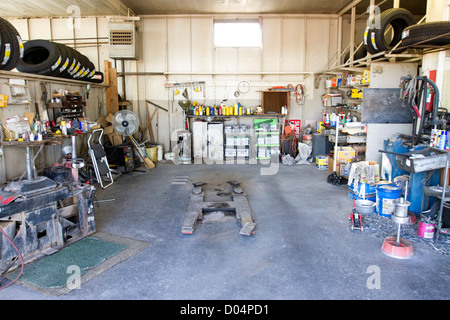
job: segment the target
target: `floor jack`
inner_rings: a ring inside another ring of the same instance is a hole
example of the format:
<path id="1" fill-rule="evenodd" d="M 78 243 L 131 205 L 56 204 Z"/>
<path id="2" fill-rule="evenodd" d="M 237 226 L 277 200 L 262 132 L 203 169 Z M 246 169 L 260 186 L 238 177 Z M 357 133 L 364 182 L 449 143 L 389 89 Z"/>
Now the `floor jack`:
<path id="1" fill-rule="evenodd" d="M 352 214 L 348 216 L 349 220 L 351 220 L 352 224 L 350 228 L 352 229 L 350 230 L 358 230 L 362 231 L 364 230 L 363 223 L 363 216 L 359 213 L 357 212 L 355 204 L 355 200 L 353 200 L 354 206 L 352 210 Z"/>

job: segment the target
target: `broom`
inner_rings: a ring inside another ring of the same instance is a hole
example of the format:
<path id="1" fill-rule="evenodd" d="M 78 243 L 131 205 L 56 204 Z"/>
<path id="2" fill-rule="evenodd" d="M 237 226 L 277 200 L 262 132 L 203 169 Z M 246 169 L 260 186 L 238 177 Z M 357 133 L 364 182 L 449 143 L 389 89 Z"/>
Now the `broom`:
<path id="1" fill-rule="evenodd" d="M 139 152 L 137 152 L 139 156 L 144 162 L 145 166 L 149 169 L 153 169 L 155 166 L 155 165 L 152 160 L 148 157 L 144 150 L 142 149 L 131 135 L 128 135 L 129 138 L 132 143 L 138 151 Z"/>
<path id="2" fill-rule="evenodd" d="M 336 138 L 334 150 L 333 172 L 333 173 L 328 176 L 327 178 L 327 182 L 331 184 L 340 185 L 341 179 L 341 178 L 336 172 L 337 157 L 338 149 L 338 138 L 339 122 L 339 118 L 336 122 Z"/>

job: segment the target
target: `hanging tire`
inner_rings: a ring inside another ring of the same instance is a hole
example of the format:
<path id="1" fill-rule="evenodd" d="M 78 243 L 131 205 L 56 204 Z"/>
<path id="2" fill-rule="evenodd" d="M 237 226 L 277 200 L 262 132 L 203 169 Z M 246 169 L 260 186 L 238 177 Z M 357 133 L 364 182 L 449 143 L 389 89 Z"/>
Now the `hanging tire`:
<path id="1" fill-rule="evenodd" d="M 19 34 L 15 28 L 11 23 L 4 19 L 0 17 L 0 27 L 2 38 L 2 50 L 3 54 L 1 55 L 2 59 L 0 62 L 0 69 L 10 71 L 16 67 L 23 53 L 23 45 L 22 40 Z"/>
<path id="2" fill-rule="evenodd" d="M 24 46 L 24 53 L 23 57 L 19 62 L 16 69 L 21 72 L 43 75 L 52 75 L 57 68 L 62 64 L 62 57 L 60 49 L 55 43 L 45 40 L 32 40 L 26 42 Z"/>
<path id="3" fill-rule="evenodd" d="M 450 21 L 439 21 L 435 22 L 424 23 L 407 27 L 403 32 L 402 37 L 402 46 L 411 46 L 415 44 L 420 43 L 420 45 L 445 45 L 450 44 Z"/>
<path id="4" fill-rule="evenodd" d="M 367 28 L 364 34 L 364 42 L 366 50 L 370 53 L 373 54 L 393 49 L 402 39 L 402 34 L 405 29 L 415 23 L 414 17 L 410 11 L 400 8 L 393 8 L 382 12 L 379 18 L 380 28 Z M 388 40 L 386 39 L 385 34 L 389 27 L 392 27 L 393 34 L 392 39 Z M 378 19 L 378 17 L 374 17 L 373 23 Z"/>

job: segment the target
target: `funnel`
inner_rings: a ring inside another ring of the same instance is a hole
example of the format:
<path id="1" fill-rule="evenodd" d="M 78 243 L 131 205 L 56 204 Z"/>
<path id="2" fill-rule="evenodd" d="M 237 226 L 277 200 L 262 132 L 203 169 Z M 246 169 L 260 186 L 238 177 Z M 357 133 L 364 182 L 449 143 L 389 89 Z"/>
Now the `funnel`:
<path id="1" fill-rule="evenodd" d="M 181 100 L 183 101 L 179 101 L 178 103 L 183 110 L 186 111 L 189 107 L 190 109 L 191 104 L 192 103 L 188 100 Z"/>

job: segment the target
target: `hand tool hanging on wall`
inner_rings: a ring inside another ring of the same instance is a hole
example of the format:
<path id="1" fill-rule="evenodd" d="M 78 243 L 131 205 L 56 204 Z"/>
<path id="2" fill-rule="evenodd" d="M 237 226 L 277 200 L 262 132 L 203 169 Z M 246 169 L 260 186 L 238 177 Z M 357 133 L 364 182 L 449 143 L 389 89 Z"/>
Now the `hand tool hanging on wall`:
<path id="1" fill-rule="evenodd" d="M 409 106 L 413 111 L 413 119 L 412 142 L 414 146 L 420 143 L 424 133 L 431 133 L 432 129 L 436 130 L 438 125 L 444 124 L 444 121 L 438 119 L 439 99 L 440 99 L 439 90 L 434 82 L 426 76 L 416 77 L 406 76 L 408 77 L 402 77 L 400 86 L 402 91 L 401 92 L 400 100 L 404 102 L 404 106 Z M 432 109 L 427 107 L 428 89 L 430 86 L 433 90 L 434 96 Z"/>

